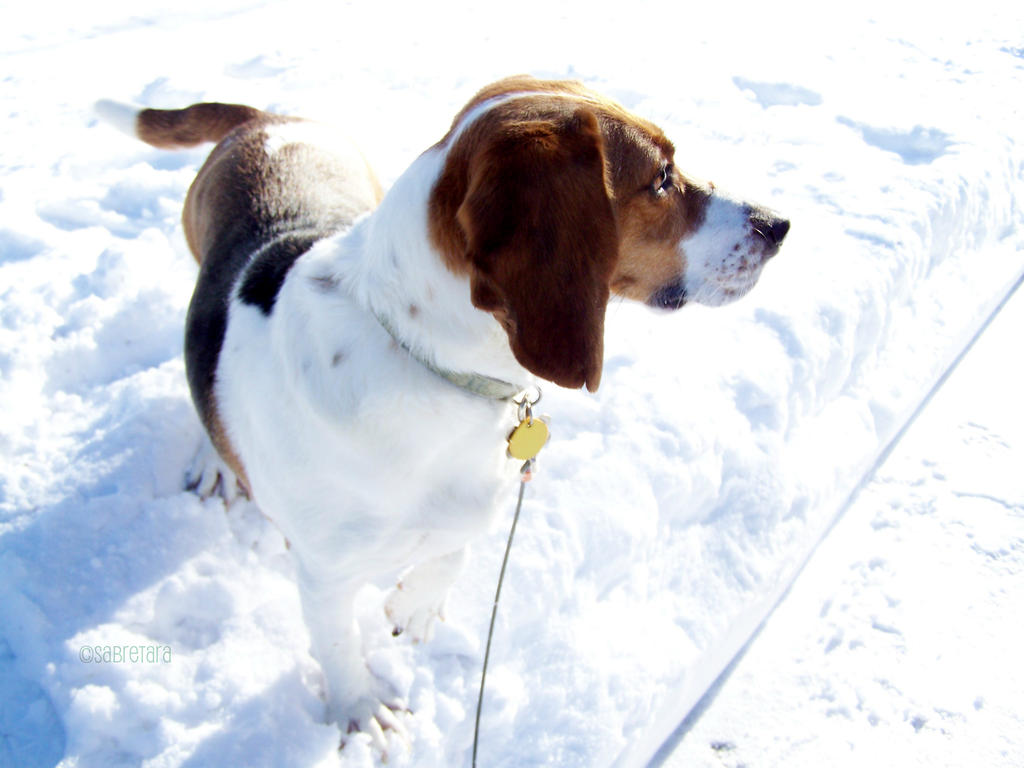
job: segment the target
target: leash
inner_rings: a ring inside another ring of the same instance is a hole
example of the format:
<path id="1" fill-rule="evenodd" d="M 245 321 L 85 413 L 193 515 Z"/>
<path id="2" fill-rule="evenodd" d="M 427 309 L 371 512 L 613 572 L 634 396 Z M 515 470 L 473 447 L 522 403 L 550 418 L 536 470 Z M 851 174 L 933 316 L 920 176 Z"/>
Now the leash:
<path id="1" fill-rule="evenodd" d="M 517 501 L 500 571 L 493 603 L 482 668 L 475 719 L 472 755 L 472 768 L 477 768 L 477 760 L 480 724 L 487 671 L 498 607 L 510 553 L 523 501 L 526 484 L 530 481 L 535 465 L 535 457 L 548 439 L 548 431 L 546 423 L 541 418 L 533 419 L 532 406 L 541 399 L 539 389 L 537 398 L 531 402 L 525 394 L 520 405 L 520 423 L 509 437 L 509 456 L 525 460 L 522 468 Z"/>
<path id="2" fill-rule="evenodd" d="M 492 640 L 500 597 L 510 552 L 521 509 L 527 478 L 526 466 L 524 464 L 524 477 L 520 482 L 518 494 L 518 499 L 509 534 L 500 571 L 494 598 L 483 663 L 476 712 L 472 756 L 472 767 L 476 768 L 479 737 L 479 731 L 484 691 Z M 532 458 L 527 464 L 533 464 Z"/>

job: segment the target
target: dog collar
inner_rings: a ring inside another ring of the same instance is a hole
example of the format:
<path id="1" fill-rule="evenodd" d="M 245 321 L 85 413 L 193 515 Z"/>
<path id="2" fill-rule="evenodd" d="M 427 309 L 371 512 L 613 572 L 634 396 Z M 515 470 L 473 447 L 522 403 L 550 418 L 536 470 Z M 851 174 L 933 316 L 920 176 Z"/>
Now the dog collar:
<path id="1" fill-rule="evenodd" d="M 525 392 L 526 388 L 495 378 L 476 373 L 457 372 L 438 366 L 431 361 L 418 354 L 400 338 L 391 324 L 386 318 L 374 310 L 374 314 L 379 323 L 399 346 L 409 354 L 411 358 L 428 370 L 464 391 L 480 397 L 500 401 L 512 401 Z"/>

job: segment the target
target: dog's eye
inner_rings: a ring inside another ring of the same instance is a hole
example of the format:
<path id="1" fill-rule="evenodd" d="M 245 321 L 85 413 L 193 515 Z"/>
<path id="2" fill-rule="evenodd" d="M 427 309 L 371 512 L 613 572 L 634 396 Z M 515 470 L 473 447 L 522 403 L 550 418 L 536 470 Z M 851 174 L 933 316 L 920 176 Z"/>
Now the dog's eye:
<path id="1" fill-rule="evenodd" d="M 660 196 L 665 194 L 671 189 L 674 184 L 674 169 L 672 164 L 666 164 L 661 170 L 653 185 L 654 193 Z"/>

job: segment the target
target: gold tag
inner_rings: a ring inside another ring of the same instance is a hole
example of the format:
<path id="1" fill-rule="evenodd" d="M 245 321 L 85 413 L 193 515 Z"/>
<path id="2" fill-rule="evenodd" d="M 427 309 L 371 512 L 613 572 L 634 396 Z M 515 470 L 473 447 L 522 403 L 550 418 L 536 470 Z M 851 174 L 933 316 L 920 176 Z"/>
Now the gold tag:
<path id="1" fill-rule="evenodd" d="M 546 423 L 537 417 L 523 421 L 514 429 L 509 438 L 508 451 L 511 457 L 521 460 L 528 460 L 534 458 L 546 443 L 549 437 L 549 431 Z"/>

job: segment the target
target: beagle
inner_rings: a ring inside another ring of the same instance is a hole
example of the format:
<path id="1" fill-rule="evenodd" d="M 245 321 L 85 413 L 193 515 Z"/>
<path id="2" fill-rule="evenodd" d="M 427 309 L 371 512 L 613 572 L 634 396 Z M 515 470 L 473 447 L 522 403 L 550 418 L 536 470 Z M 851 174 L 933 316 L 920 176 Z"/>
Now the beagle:
<path id="1" fill-rule="evenodd" d="M 458 114 L 446 136 L 416 159 L 385 195 L 361 153 L 345 139 L 316 124 L 237 105 L 205 103 L 178 110 L 135 109 L 103 101 L 98 111 L 153 146 L 172 148 L 218 141 L 186 195 L 184 235 L 201 268 L 187 317 L 185 358 L 191 394 L 217 455 L 210 451 L 192 476 L 205 492 L 240 484 L 289 540 L 313 650 L 324 672 L 328 717 L 344 732 L 363 731 L 383 750 L 386 729 L 401 730 L 401 704 L 363 660 L 352 600 L 365 582 L 397 583 L 383 606 L 396 629 L 426 640 L 463 563 L 467 542 L 487 529 L 522 465 L 508 456 L 506 440 L 516 422 L 516 395 L 540 381 L 596 391 L 601 378 L 604 316 L 610 293 L 672 311 L 689 302 L 721 305 L 747 294 L 784 239 L 790 223 L 765 209 L 733 198 L 675 168 L 672 144 L 658 128 L 579 83 L 518 76 L 485 87 Z"/>

